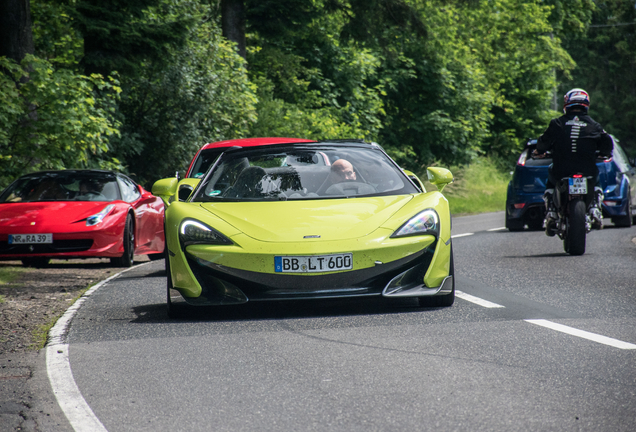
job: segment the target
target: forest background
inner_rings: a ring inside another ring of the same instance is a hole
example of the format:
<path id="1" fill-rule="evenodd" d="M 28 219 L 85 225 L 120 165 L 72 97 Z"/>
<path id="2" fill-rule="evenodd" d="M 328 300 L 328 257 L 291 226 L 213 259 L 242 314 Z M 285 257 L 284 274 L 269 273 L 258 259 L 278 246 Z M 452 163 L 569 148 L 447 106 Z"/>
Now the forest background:
<path id="1" fill-rule="evenodd" d="M 591 115 L 620 140 L 629 155 L 636 153 L 636 2 L 632 0 L 3 0 L 0 6 L 0 189 L 24 173 L 43 169 L 102 168 L 124 171 L 148 188 L 156 180 L 184 170 L 199 147 L 208 142 L 252 136 L 285 136 L 315 139 L 360 138 L 380 143 L 399 164 L 420 174 L 430 164 L 462 166 L 487 157 L 503 170 L 510 170 L 527 139 L 538 136 L 561 110 L 562 95 L 572 87 L 582 87 L 591 94 Z"/>

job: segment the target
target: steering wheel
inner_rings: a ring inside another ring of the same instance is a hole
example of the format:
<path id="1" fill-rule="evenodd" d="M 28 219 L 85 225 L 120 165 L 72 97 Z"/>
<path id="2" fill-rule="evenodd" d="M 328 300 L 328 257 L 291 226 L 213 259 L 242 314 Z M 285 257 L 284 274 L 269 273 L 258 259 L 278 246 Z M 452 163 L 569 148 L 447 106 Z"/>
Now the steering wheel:
<path id="1" fill-rule="evenodd" d="M 341 182 L 331 185 L 325 192 L 326 195 L 342 195 L 346 196 L 359 195 L 363 195 L 376 193 L 377 191 L 373 186 L 366 183 L 355 181 L 348 181 L 344 182 Z"/>

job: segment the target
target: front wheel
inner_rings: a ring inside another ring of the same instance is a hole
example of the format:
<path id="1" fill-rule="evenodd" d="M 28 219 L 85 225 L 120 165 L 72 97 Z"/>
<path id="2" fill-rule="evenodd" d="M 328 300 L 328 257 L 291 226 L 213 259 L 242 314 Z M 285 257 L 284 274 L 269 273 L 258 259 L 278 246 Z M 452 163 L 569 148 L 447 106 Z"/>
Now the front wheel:
<path id="1" fill-rule="evenodd" d="M 124 252 L 121 257 L 117 258 L 111 258 L 111 263 L 116 266 L 121 267 L 132 267 L 134 260 L 134 225 L 132 216 L 129 214 L 126 219 L 123 236 L 123 240 Z"/>
<path id="2" fill-rule="evenodd" d="M 564 240 L 564 250 L 571 255 L 582 255 L 585 253 L 586 243 L 586 228 L 585 224 L 586 220 L 586 210 L 584 200 L 573 200 L 568 203 L 568 216 L 566 220 L 567 225 L 566 230 L 566 234 Z"/>

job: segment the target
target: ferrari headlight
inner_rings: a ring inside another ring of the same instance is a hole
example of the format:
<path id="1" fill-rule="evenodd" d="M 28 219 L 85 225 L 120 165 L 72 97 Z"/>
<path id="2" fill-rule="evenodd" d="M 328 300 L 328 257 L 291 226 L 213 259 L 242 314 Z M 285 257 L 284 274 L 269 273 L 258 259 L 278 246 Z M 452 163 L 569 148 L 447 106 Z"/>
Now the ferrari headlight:
<path id="1" fill-rule="evenodd" d="M 233 244 L 232 241 L 217 231 L 196 220 L 187 219 L 182 222 L 179 229 L 179 238 L 182 248 L 184 248 L 189 245 L 196 244 L 228 245 Z"/>
<path id="2" fill-rule="evenodd" d="M 106 216 L 112 211 L 115 206 L 112 204 L 106 206 L 103 210 L 96 214 L 88 217 L 86 220 L 86 225 L 89 226 L 93 226 L 98 224 L 102 222 L 105 216 Z"/>
<path id="3" fill-rule="evenodd" d="M 391 237 L 400 237 L 426 234 L 433 235 L 437 237 L 439 236 L 440 226 L 438 214 L 432 209 L 428 209 L 421 212 L 402 225 Z"/>

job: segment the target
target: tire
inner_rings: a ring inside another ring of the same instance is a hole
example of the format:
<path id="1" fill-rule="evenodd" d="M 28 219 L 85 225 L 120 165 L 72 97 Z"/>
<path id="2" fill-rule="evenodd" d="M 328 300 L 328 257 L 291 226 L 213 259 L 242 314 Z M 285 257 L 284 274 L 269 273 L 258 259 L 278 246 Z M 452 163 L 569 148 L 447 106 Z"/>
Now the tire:
<path id="1" fill-rule="evenodd" d="M 47 267 L 50 261 L 50 258 L 36 257 L 32 258 L 25 258 L 21 260 L 22 264 L 26 267 L 42 268 Z"/>
<path id="2" fill-rule="evenodd" d="M 523 231 L 524 227 L 524 224 L 522 220 L 516 219 L 512 219 L 506 218 L 506 225 L 505 223 L 506 229 L 507 227 L 509 231 L 514 232 Z"/>
<path id="3" fill-rule="evenodd" d="M 111 258 L 111 263 L 118 267 L 132 267 L 134 260 L 134 247 L 135 249 L 134 225 L 132 216 L 129 214 L 126 220 L 123 236 L 123 240 L 124 252 L 121 257 L 117 258 Z"/>
<path id="4" fill-rule="evenodd" d="M 452 289 L 451 293 L 441 296 L 419 297 L 418 300 L 420 307 L 449 307 L 453 305 L 455 298 L 455 289 L 454 256 L 451 244 L 450 264 L 449 275 L 453 277 L 452 285 Z"/>
<path id="5" fill-rule="evenodd" d="M 616 227 L 631 227 L 633 223 L 633 219 L 631 213 L 631 197 L 628 191 L 628 200 L 626 208 L 626 214 L 627 215 L 613 218 L 612 221 Z"/>
<path id="6" fill-rule="evenodd" d="M 567 222 L 566 235 L 564 239 L 564 250 L 571 255 L 582 255 L 585 253 L 586 243 L 586 228 L 585 224 L 586 212 L 585 204 L 583 200 L 574 200 L 569 202 L 568 206 L 569 208 Z"/>

